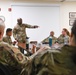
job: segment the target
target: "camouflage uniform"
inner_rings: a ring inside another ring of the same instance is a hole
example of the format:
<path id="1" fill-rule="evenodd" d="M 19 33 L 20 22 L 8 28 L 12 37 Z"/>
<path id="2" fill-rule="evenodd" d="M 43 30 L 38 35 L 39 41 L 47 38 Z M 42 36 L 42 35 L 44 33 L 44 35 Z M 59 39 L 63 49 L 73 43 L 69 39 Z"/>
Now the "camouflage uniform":
<path id="1" fill-rule="evenodd" d="M 13 32 L 13 34 L 14 38 L 18 41 L 18 45 L 21 52 L 24 53 L 24 49 L 26 49 L 26 28 L 34 28 L 34 27 L 28 24 L 24 24 L 18 25 L 18 24 L 14 27 Z"/>
<path id="2" fill-rule="evenodd" d="M 50 36 L 46 38 L 41 42 L 44 43 L 49 43 L 49 38 Z M 54 35 L 52 38 L 52 43 L 53 45 L 56 41 L 57 39 Z"/>
<path id="3" fill-rule="evenodd" d="M 27 75 L 76 75 L 76 47 L 74 47 L 66 45 L 67 46 L 62 47 L 61 51 L 57 52 L 59 53 L 54 52 L 50 53 L 52 52 L 50 50 L 44 51 L 39 54 L 36 56 L 35 57 L 33 60 L 32 64 L 31 65 L 32 67 L 31 68 L 30 67 L 31 66 L 28 66 L 26 67 L 28 73 L 29 72 L 29 69 L 30 69 L 31 69 L 31 72 L 31 73 Z M 52 60 L 52 53 L 53 55 L 53 63 Z M 28 68 L 27 67 L 29 67 L 30 68 L 28 69 Z"/>
<path id="4" fill-rule="evenodd" d="M 69 43 L 69 36 L 67 36 L 60 35 L 57 40 L 58 43 L 60 44 L 64 44 L 65 40 L 66 36 L 68 41 Z"/>
<path id="5" fill-rule="evenodd" d="M 18 40 L 18 42 L 22 42 L 22 43 L 26 42 L 26 28 L 32 28 L 32 26 L 27 24 L 23 24 L 19 25 L 18 24 L 14 27 L 13 31 L 13 35 L 16 40 Z"/>
<path id="6" fill-rule="evenodd" d="M 6 35 L 6 36 L 3 37 L 3 41 L 11 45 L 12 45 L 12 41 L 11 37 Z"/>
<path id="7" fill-rule="evenodd" d="M 29 58 L 25 56 L 17 49 L 14 48 L 16 47 L 11 46 L 4 42 L 0 41 L 0 63 L 5 64 L 3 65 L 8 66 L 9 70 L 11 70 L 13 75 L 19 75 L 20 73 L 23 69 L 24 67 L 25 69 L 25 66 L 28 62 Z"/>
<path id="8" fill-rule="evenodd" d="M 61 48 L 61 50 L 56 53 L 57 52 L 53 52 L 49 49 L 41 52 L 40 54 L 36 55 L 36 54 L 29 57 L 24 56 L 21 52 L 17 51 L 15 53 L 15 50 L 7 44 L 3 42 L 0 42 L 0 63 L 1 63 L 10 67 L 10 70 L 12 70 L 13 75 L 20 75 L 18 74 L 22 75 L 76 75 L 76 49 L 75 51 L 76 47 L 71 46 L 67 46 L 67 45 Z M 53 55 L 53 59 L 52 57 Z M 20 73 L 21 71 L 21 74 Z"/>

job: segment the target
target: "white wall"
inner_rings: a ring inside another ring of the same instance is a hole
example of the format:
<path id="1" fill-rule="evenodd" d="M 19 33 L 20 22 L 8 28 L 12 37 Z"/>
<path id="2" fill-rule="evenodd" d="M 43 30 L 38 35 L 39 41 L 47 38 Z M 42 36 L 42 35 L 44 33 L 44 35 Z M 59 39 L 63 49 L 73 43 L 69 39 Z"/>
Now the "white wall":
<path id="1" fill-rule="evenodd" d="M 55 32 L 55 36 L 57 36 L 58 37 L 60 33 L 59 21 L 60 13 L 60 6 L 58 5 L 50 5 L 46 4 L 48 5 L 44 4 L 45 5 L 38 3 L 40 4 L 26 4 L 26 2 L 23 6 L 23 4 L 16 5 L 18 4 L 15 5 L 14 3 L 12 6 L 12 11 L 13 9 L 12 14 L 13 24 L 14 26 L 17 22 L 17 20 L 16 22 L 17 18 L 21 17 L 22 18 L 24 23 L 27 23 L 33 25 L 37 25 L 40 27 L 37 29 L 29 29 L 25 30 L 27 31 L 27 36 L 31 38 L 28 40 L 38 40 L 38 42 L 42 41 L 42 40 L 48 36 L 49 36 L 50 31 L 54 30 L 53 31 Z M 55 18 L 53 17 L 56 16 Z M 21 8 L 21 12 L 20 10 Z"/>
<path id="2" fill-rule="evenodd" d="M 56 3 L 50 3 L 53 4 L 61 4 L 60 7 L 60 25 L 61 31 L 63 27 L 64 29 L 64 27 L 70 30 L 71 26 L 69 26 L 69 12 L 74 12 L 72 11 L 76 12 L 76 2 L 68 2 L 58 3 L 54 2 Z M 7 0 L 9 1 L 4 0 L 0 0 L 0 9 L 1 7 L 0 15 L 1 15 L 5 16 L 6 20 L 5 22 L 6 26 L 7 27 L 11 27 L 12 23 L 12 17 L 11 12 L 8 11 L 8 8 L 10 8 L 12 3 L 20 3 L 18 2 L 24 3 L 26 1 L 14 1 L 14 2 Z M 56 17 L 55 15 L 54 17 Z"/>
<path id="3" fill-rule="evenodd" d="M 69 12 L 76 12 L 76 2 L 65 2 L 61 4 L 60 11 L 60 20 L 61 30 L 64 26 L 65 27 L 70 31 L 71 26 L 69 26 Z"/>
<path id="4" fill-rule="evenodd" d="M 11 1 L 3 1 L 1 0 L 0 3 L 1 12 L 0 10 L 0 16 L 4 16 L 5 18 L 5 22 L 6 28 L 11 27 L 12 22 L 11 17 L 11 12 L 7 11 L 9 10 L 7 9 L 11 7 Z"/>

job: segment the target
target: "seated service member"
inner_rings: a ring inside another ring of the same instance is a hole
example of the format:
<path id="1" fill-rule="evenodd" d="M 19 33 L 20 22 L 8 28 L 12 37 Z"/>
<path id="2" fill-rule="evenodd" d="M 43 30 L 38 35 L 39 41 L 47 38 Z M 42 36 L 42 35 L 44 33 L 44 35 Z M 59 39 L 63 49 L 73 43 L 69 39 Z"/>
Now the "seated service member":
<path id="1" fill-rule="evenodd" d="M 41 49 L 37 51 L 39 52 L 37 52 L 31 56 L 29 57 L 23 55 L 18 49 L 11 45 L 9 45 L 9 44 L 2 41 L 3 36 L 5 27 L 4 23 L 0 21 L 0 63 L 4 65 L 4 66 L 8 66 L 9 70 L 11 70 L 12 75 L 27 75 L 29 74 L 26 74 L 26 70 L 24 71 L 24 70 L 26 67 L 27 65 L 28 67 L 28 63 L 30 65 L 32 60 L 36 54 L 40 53 L 42 50 L 45 50 L 45 48 L 41 48 Z M 24 72 L 23 74 L 23 70 Z M 22 74 L 20 74 L 20 73 L 21 73 Z"/>
<path id="2" fill-rule="evenodd" d="M 54 31 L 51 31 L 50 34 L 50 36 L 46 38 L 41 42 L 44 44 L 48 43 L 47 44 L 49 43 L 49 38 L 51 35 L 52 39 L 52 44 L 54 44 L 57 38 L 54 36 Z"/>
<path id="3" fill-rule="evenodd" d="M 21 74 L 20 75 L 76 75 L 76 19 L 71 30 L 70 41 L 69 40 L 69 45 L 67 45 L 63 46 L 59 52 L 58 53 L 54 52 L 51 51 L 53 50 L 48 49 L 44 48 L 46 49 L 43 48 L 37 52 L 33 55 L 29 57 L 24 56 L 19 50 L 19 52 L 17 51 L 15 52 L 13 49 L 13 47 L 7 44 L 2 41 L 4 30 L 4 25 L 2 22 L 0 25 L 0 58 L 1 56 L 0 61 L 0 63 L 4 64 L 6 67 L 7 65 L 10 66 L 10 70 L 12 71 L 13 75 L 19 75 L 19 73 L 21 70 Z M 51 55 L 52 54 L 53 54 L 53 58 L 52 60 Z M 14 49 L 16 50 L 18 49 Z M 53 62 L 51 61 L 53 60 Z"/>
<path id="4" fill-rule="evenodd" d="M 63 28 L 62 33 L 58 38 L 57 40 L 59 44 L 68 44 L 69 42 L 69 35 L 70 37 L 69 32 L 66 28 Z"/>
<path id="5" fill-rule="evenodd" d="M 69 40 L 69 45 L 64 45 L 58 53 L 54 52 L 52 52 L 53 50 L 48 49 L 45 51 L 43 51 L 34 57 L 30 65 L 27 65 L 24 71 L 24 73 L 26 73 L 28 75 L 76 75 L 76 19 L 71 30 L 70 41 Z M 51 56 L 53 56 L 53 60 L 52 57 Z M 57 49 L 56 50 L 57 52 Z"/>
<path id="6" fill-rule="evenodd" d="M 32 65 L 31 63 L 31 68 L 30 66 L 26 66 L 31 70 L 30 74 L 27 75 L 76 75 L 76 19 L 71 30 L 70 41 L 69 40 L 69 45 L 64 45 L 58 53 L 54 52 L 51 52 L 54 50 L 51 50 L 47 49 L 46 51 L 42 51 L 41 53 L 36 56 L 35 57 L 33 60 Z M 53 63 L 52 60 L 51 55 L 52 57 L 53 55 Z M 29 73 L 29 70 L 26 71 Z M 57 52 L 57 49 L 56 50 Z"/>
<path id="7" fill-rule="evenodd" d="M 11 45 L 15 44 L 14 43 L 14 41 L 13 43 L 11 38 L 12 34 L 12 29 L 11 28 L 7 28 L 6 30 L 6 34 L 3 38 L 3 41 Z"/>

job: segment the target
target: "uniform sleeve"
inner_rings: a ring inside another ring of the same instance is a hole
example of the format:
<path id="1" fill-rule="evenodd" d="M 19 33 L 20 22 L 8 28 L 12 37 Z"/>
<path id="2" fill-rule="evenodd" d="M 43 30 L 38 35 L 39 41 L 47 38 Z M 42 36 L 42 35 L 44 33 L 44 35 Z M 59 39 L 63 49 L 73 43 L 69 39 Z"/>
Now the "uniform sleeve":
<path id="1" fill-rule="evenodd" d="M 58 64 L 64 64 L 66 60 L 64 60 L 68 58 L 68 52 L 70 52 L 66 49 L 68 49 L 68 46 L 64 45 L 66 46 L 61 47 L 61 49 L 59 53 L 53 53 L 54 62 Z"/>
<path id="2" fill-rule="evenodd" d="M 64 38 L 61 34 L 57 39 L 57 41 L 59 44 L 64 43 Z"/>
<path id="3" fill-rule="evenodd" d="M 33 28 L 35 27 L 29 24 L 24 24 L 26 28 Z"/>
<path id="4" fill-rule="evenodd" d="M 0 57 L 0 62 L 4 64 L 8 64 L 8 66 L 16 66 L 17 64 L 17 63 L 13 58 L 9 52 L 2 46 L 0 46 L 0 55 L 1 59 Z"/>
<path id="5" fill-rule="evenodd" d="M 49 41 L 49 37 L 45 38 L 43 41 L 42 39 L 42 43 L 48 43 Z"/>
<path id="6" fill-rule="evenodd" d="M 63 68 L 61 68 L 61 67 L 56 65 L 56 63 L 63 63 L 62 59 L 63 61 L 63 57 L 59 57 L 62 56 L 58 53 L 55 53 L 55 55 L 53 54 L 54 57 L 52 59 L 52 53 L 49 53 L 48 51 L 46 52 L 45 53 L 40 55 L 40 54 L 36 56 L 35 57 L 32 64 L 33 67 L 31 72 L 32 74 L 30 75 L 60 75 L 64 72 L 63 71 L 66 73 L 68 73 L 64 71 L 67 71 Z M 63 74 L 66 75 L 68 74 Z M 54 61 L 54 62 L 53 63 L 53 61 Z M 60 69 L 61 69 L 61 70 L 60 71 Z"/>
<path id="7" fill-rule="evenodd" d="M 15 27 L 13 30 L 13 36 L 16 40 L 17 36 L 17 34 L 16 36 L 17 32 L 17 29 Z"/>
<path id="8" fill-rule="evenodd" d="M 5 42 L 9 42 L 8 41 L 4 36 L 2 40 Z"/>
<path id="9" fill-rule="evenodd" d="M 52 70 L 49 70 L 52 69 L 53 63 L 52 63 L 51 55 L 47 52 L 43 54 L 38 54 L 38 55 L 36 55 L 33 59 L 31 65 L 29 66 L 30 68 L 29 68 L 31 70 L 29 75 L 51 75 Z M 29 72 L 29 70 L 27 72 Z M 49 69 L 49 68 L 51 68 Z"/>

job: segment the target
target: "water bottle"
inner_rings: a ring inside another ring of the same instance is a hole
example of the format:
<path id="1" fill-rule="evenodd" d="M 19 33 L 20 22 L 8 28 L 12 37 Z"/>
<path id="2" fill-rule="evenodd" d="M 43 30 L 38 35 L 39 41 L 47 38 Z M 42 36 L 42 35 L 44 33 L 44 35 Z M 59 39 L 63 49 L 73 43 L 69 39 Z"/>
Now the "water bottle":
<path id="1" fill-rule="evenodd" d="M 52 44 L 52 37 L 50 35 L 49 40 L 49 45 L 51 48 Z"/>

